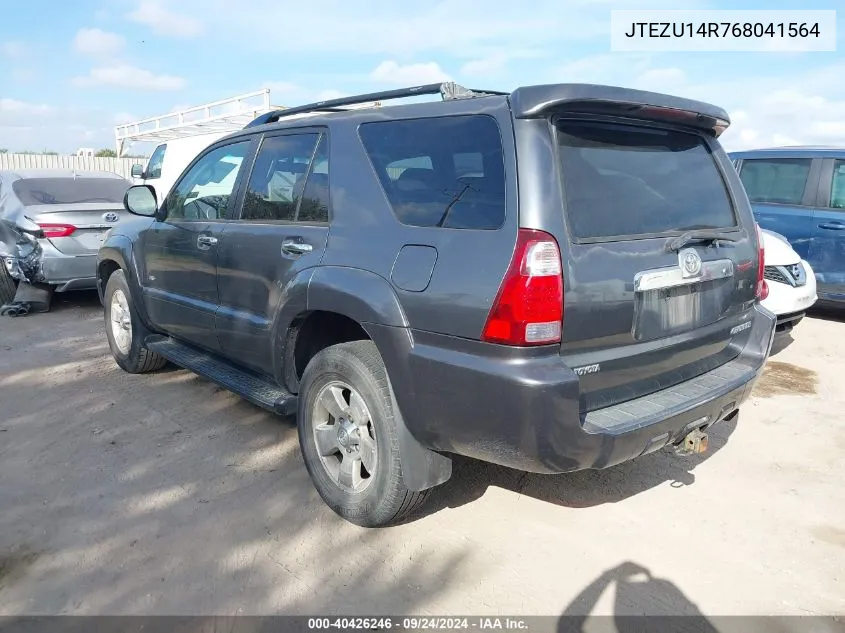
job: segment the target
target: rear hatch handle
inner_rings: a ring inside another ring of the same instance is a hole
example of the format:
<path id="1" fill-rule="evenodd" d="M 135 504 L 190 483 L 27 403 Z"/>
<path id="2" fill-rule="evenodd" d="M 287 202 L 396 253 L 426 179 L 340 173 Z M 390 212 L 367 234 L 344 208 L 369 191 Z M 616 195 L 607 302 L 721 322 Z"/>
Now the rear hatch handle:
<path id="1" fill-rule="evenodd" d="M 677 252 L 689 244 L 696 243 L 713 243 L 717 245 L 720 241 L 731 242 L 737 242 L 738 239 L 730 235 L 711 230 L 695 230 L 688 231 L 679 236 L 670 239 L 666 244 L 665 248 L 667 252 Z"/>

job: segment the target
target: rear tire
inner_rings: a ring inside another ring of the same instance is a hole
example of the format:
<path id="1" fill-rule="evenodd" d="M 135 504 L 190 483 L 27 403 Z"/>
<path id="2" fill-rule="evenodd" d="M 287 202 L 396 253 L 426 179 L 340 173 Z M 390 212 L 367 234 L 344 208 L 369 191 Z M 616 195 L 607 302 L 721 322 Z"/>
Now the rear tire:
<path id="1" fill-rule="evenodd" d="M 298 436 L 306 468 L 321 498 L 336 513 L 352 523 L 365 527 L 377 527 L 396 523 L 419 507 L 427 497 L 429 491 L 413 492 L 406 487 L 403 480 L 396 425 L 387 373 L 377 347 L 370 341 L 355 341 L 328 347 L 314 356 L 303 373 L 298 401 Z"/>
<path id="2" fill-rule="evenodd" d="M 135 374 L 153 371 L 161 368 L 167 363 L 166 359 L 144 347 L 144 339 L 148 332 L 140 320 L 133 304 L 124 272 L 118 269 L 109 278 L 105 289 L 103 301 L 106 333 L 110 349 L 117 364 L 126 372 Z"/>
<path id="3" fill-rule="evenodd" d="M 8 271 L 4 262 L 0 261 L 0 306 L 11 303 L 16 295 L 17 288 L 15 280 L 13 279 Z"/>

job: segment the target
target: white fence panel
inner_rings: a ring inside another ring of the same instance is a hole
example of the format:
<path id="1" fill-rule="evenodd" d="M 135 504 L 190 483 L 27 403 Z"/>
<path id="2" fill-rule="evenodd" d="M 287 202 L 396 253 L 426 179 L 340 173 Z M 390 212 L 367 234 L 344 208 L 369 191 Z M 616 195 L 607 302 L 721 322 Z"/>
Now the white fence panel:
<path id="1" fill-rule="evenodd" d="M 0 154 L 0 170 L 37 169 L 74 169 L 88 171 L 108 171 L 116 173 L 128 179 L 131 178 L 131 168 L 135 163 L 145 165 L 147 159 L 141 158 L 119 158 L 64 155 L 32 154 Z"/>

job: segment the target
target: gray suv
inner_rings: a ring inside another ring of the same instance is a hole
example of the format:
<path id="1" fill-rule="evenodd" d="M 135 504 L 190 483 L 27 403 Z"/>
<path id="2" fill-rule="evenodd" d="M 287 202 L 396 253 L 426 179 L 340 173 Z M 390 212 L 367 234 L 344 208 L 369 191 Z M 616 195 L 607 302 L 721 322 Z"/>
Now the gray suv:
<path id="1" fill-rule="evenodd" d="M 776 319 L 758 303 L 764 286 L 761 243 L 743 186 L 717 139 L 730 120 L 720 107 L 659 94 L 595 85 L 546 85 L 519 88 L 511 93 L 471 90 L 449 83 L 329 101 L 264 114 L 244 129 L 210 145 L 188 166 L 160 206 L 150 185 L 129 188 L 124 204 L 139 220 L 113 228 L 99 252 L 98 275 L 110 346 L 117 363 L 129 373 L 151 371 L 171 360 L 274 412 L 296 415 L 303 460 L 320 495 L 336 513 L 362 526 L 394 523 L 415 509 L 429 490 L 450 478 L 453 453 L 531 472 L 550 473 L 603 468 L 670 446 L 689 453 L 706 450 L 708 427 L 736 416 L 769 354 Z M 436 93 L 442 100 L 350 110 L 347 105 Z"/>

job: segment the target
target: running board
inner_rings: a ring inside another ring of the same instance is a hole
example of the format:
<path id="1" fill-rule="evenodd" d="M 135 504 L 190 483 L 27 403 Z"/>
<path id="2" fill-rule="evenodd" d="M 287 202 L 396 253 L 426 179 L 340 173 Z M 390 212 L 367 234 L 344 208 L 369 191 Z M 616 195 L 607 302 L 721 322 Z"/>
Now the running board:
<path id="1" fill-rule="evenodd" d="M 281 415 L 295 415 L 297 407 L 297 397 L 286 390 L 266 379 L 239 368 L 229 362 L 170 338 L 159 335 L 150 335 L 145 340 L 145 346 L 150 350 L 164 357 L 169 361 L 220 385 L 258 406 Z"/>

